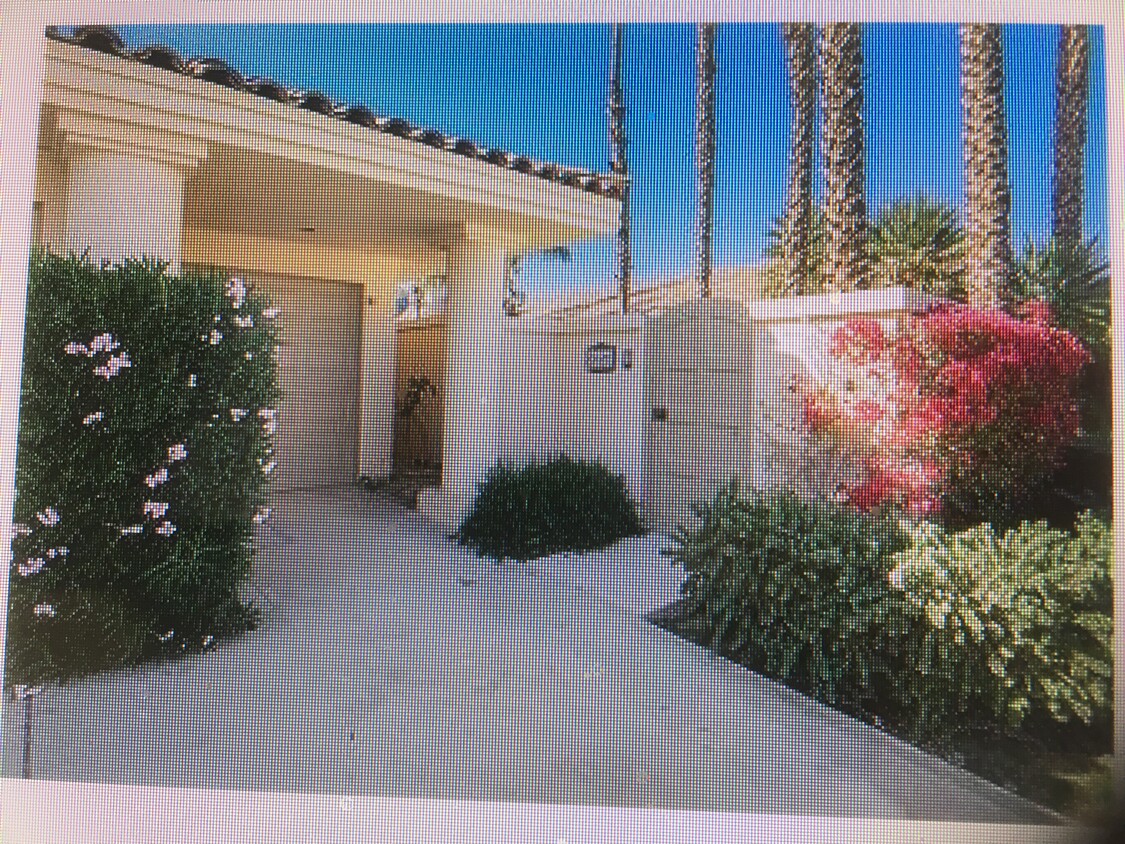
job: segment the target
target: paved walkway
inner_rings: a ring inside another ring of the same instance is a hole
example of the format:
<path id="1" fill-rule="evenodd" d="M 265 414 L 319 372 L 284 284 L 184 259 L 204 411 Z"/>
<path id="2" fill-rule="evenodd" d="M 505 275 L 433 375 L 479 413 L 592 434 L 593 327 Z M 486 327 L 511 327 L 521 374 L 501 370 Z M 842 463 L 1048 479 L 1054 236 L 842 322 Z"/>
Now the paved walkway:
<path id="1" fill-rule="evenodd" d="M 1025 801 L 650 625 L 642 614 L 676 596 L 676 574 L 657 553 L 659 538 L 641 538 L 574 561 L 562 555 L 529 565 L 501 566 L 477 559 L 395 504 L 353 490 L 291 496 L 280 501 L 271 527 L 264 531 L 254 590 L 267 609 L 262 628 L 201 655 L 138 671 L 110 673 L 47 692 L 37 701 L 33 769 L 36 777 L 136 784 L 319 792 L 921 819 L 1008 822 L 1050 820 Z M 4 771 L 18 774 L 21 725 L 15 706 L 4 707 Z M 599 566 L 628 572 L 624 579 Z"/>

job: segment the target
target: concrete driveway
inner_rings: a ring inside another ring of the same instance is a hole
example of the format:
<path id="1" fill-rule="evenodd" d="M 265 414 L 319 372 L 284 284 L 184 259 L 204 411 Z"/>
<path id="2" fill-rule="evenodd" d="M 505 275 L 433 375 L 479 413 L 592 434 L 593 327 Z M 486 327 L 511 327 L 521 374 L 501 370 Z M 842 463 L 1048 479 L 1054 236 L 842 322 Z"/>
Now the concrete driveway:
<path id="1" fill-rule="evenodd" d="M 116 783 L 717 810 L 991 822 L 1051 822 L 1051 817 L 1028 802 L 646 623 L 642 613 L 675 597 L 677 578 L 652 537 L 629 541 L 601 554 L 508 567 L 477 559 L 398 505 L 352 489 L 284 496 L 263 536 L 253 590 L 266 609 L 262 628 L 201 655 L 141 670 L 106 674 L 45 692 L 36 702 L 32 764 L 34 777 Z M 6 705 L 4 723 L 4 771 L 18 776 L 22 727 L 16 706 Z"/>

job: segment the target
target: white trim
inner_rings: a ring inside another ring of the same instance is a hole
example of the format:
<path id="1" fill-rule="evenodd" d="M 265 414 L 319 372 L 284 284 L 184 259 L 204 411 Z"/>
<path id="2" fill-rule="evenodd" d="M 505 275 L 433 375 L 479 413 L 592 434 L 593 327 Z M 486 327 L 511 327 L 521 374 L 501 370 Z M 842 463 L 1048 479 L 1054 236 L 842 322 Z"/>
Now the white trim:
<path id="1" fill-rule="evenodd" d="M 274 156 L 468 203 L 485 211 L 499 210 L 531 218 L 549 226 L 565 226 L 577 237 L 609 234 L 617 225 L 619 201 L 475 159 L 251 94 L 63 42 L 47 41 L 43 101 L 64 112 L 73 112 L 113 123 L 115 136 L 131 137 L 161 131 L 202 144 L 219 144 Z"/>

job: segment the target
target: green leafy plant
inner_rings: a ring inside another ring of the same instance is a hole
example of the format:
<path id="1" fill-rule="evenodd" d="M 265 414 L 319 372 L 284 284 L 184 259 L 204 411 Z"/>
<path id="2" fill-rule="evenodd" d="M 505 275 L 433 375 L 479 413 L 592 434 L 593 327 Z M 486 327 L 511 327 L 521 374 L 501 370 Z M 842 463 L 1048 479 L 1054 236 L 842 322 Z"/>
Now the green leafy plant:
<path id="1" fill-rule="evenodd" d="M 162 654 L 194 650 L 253 624 L 254 612 L 238 596 L 250 566 L 253 525 L 266 517 L 264 482 L 273 465 L 270 440 L 276 423 L 273 407 L 278 397 L 273 312 L 239 280 L 210 273 L 171 275 L 160 265 L 138 262 L 102 267 L 83 259 L 37 254 L 30 265 L 17 465 L 6 682 L 24 684 L 62 679 Z"/>
<path id="2" fill-rule="evenodd" d="M 930 733 L 985 723 L 1004 730 L 1018 727 L 1028 716 L 1060 723 L 1108 724 L 1112 703 L 1111 600 L 1110 577 L 1111 535 L 1107 524 L 1088 512 L 1079 516 L 1073 533 L 1050 528 L 1045 522 L 1027 522 L 1000 535 L 988 524 L 951 534 L 930 523 L 914 527 L 909 547 L 892 555 L 891 584 L 905 596 L 909 617 L 908 662 L 914 669 L 899 688 L 909 711 L 917 712 L 916 729 Z"/>
<path id="3" fill-rule="evenodd" d="M 872 264 L 872 278 L 875 286 L 903 286 L 958 300 L 964 299 L 964 235 L 955 211 L 946 205 L 923 196 L 914 199 L 895 202 L 884 208 L 875 220 L 868 237 L 868 251 Z"/>
<path id="4" fill-rule="evenodd" d="M 1095 354 L 1108 352 L 1111 323 L 1109 266 L 1096 240 L 1075 244 L 1061 243 L 1053 238 L 1042 248 L 1029 241 L 1016 266 L 1014 293 L 1019 302 L 1037 301 L 1049 305 L 1051 317 L 1057 324 L 1078 338 Z"/>
<path id="5" fill-rule="evenodd" d="M 674 532 L 668 554 L 686 570 L 683 612 L 704 644 L 824 702 L 887 724 L 917 740 L 942 741 L 960 733 L 1011 735 L 1028 722 L 1070 729 L 1107 730 L 1111 714 L 1110 528 L 1106 522 L 1086 512 L 1069 532 L 1027 522 L 1001 534 L 985 523 L 957 533 L 925 521 L 915 525 L 837 504 L 803 500 L 788 494 L 744 494 L 731 485 L 700 510 L 697 522 Z"/>
<path id="6" fill-rule="evenodd" d="M 635 505 L 629 496 L 623 479 L 596 462 L 572 460 L 564 455 L 541 462 L 533 462 L 520 467 L 501 465 L 494 468 L 479 488 L 473 508 L 459 529 L 459 542 L 488 557 L 526 560 L 563 551 L 583 551 L 603 547 L 623 537 L 641 533 L 642 527 Z"/>
<path id="7" fill-rule="evenodd" d="M 1111 281 L 1108 262 L 1096 240 L 1070 244 L 1052 239 L 1043 248 L 1028 243 L 1016 266 L 1014 292 L 1019 307 L 1032 308 L 1038 305 L 1046 305 L 1048 319 L 1080 339 L 1091 354 L 1091 362 L 1083 375 L 1081 387 L 1083 425 L 1088 436 L 1096 441 L 1103 452 L 1109 453 L 1112 425 L 1111 308 L 1110 303 Z"/>
<path id="8" fill-rule="evenodd" d="M 886 585 L 889 555 L 905 547 L 907 536 L 893 519 L 862 513 L 843 505 L 802 500 L 790 494 L 743 494 L 732 484 L 699 510 L 696 527 L 676 529 L 668 554 L 683 567 L 687 575 L 682 588 L 690 614 L 702 623 L 704 642 L 751 667 L 828 703 L 879 708 L 870 697 L 892 680 L 887 643 L 895 639 L 902 616 L 896 605 L 902 602 Z"/>

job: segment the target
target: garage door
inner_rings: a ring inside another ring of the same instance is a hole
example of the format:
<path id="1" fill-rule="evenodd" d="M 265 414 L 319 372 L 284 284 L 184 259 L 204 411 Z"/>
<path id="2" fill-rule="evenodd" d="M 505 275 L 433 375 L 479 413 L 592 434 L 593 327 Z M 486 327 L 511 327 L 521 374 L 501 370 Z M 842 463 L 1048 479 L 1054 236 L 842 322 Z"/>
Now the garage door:
<path id="1" fill-rule="evenodd" d="M 275 441 L 277 467 L 273 476 L 273 490 L 279 491 L 340 485 L 355 482 L 358 472 L 362 297 L 361 285 L 286 277 L 256 277 L 252 278 L 255 287 L 279 309 L 279 381 L 283 396 L 278 409 L 278 425 Z"/>

